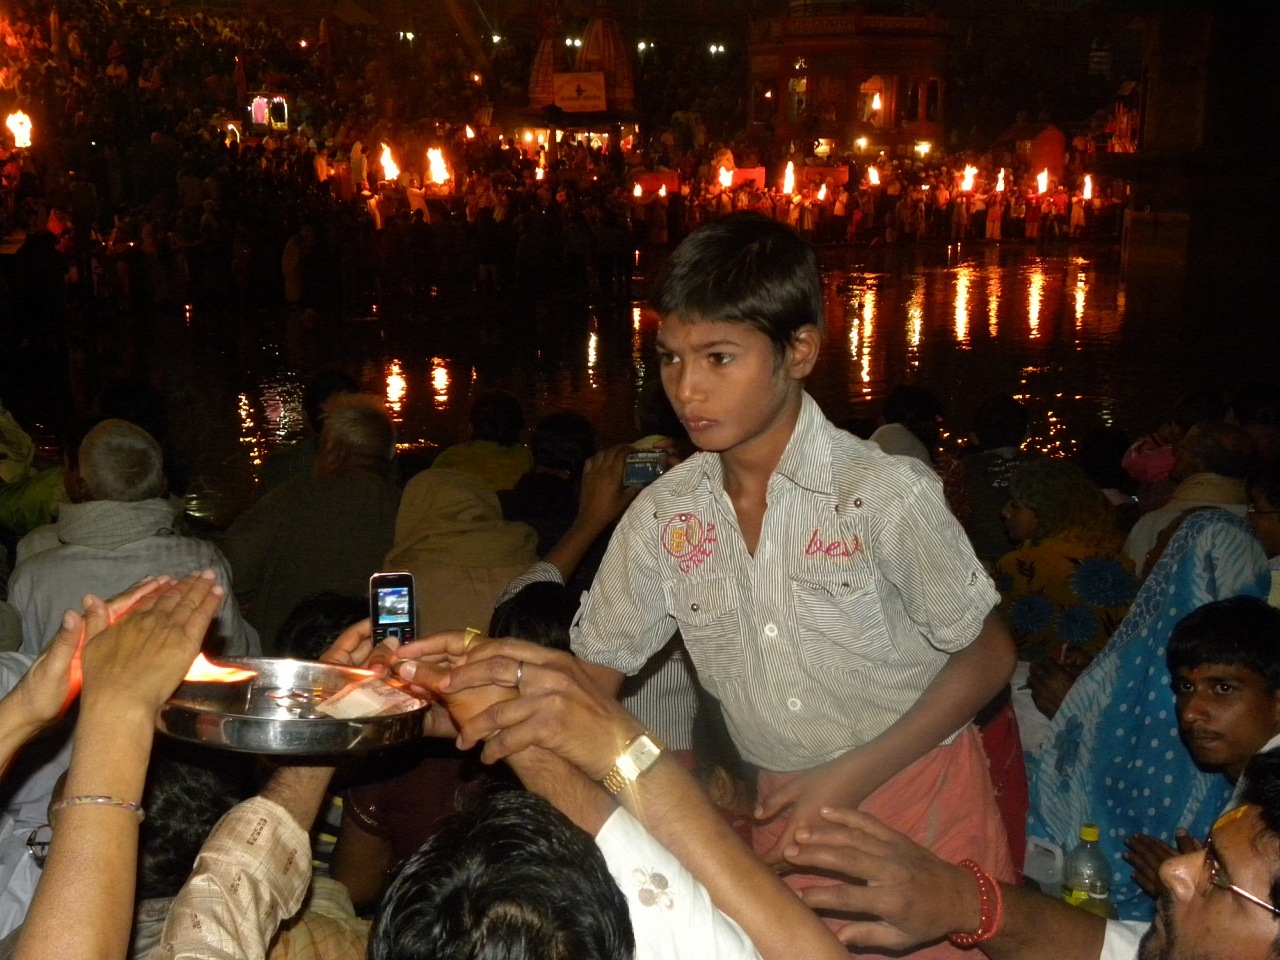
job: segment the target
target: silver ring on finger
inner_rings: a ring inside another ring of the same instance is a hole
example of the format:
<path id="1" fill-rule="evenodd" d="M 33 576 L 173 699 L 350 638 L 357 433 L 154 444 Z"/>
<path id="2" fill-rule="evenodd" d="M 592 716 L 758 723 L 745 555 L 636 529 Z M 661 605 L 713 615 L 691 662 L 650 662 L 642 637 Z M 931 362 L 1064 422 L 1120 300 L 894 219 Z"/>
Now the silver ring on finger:
<path id="1" fill-rule="evenodd" d="M 518 690 L 522 677 L 524 664 L 523 661 L 518 661 L 515 679 L 515 686 Z"/>

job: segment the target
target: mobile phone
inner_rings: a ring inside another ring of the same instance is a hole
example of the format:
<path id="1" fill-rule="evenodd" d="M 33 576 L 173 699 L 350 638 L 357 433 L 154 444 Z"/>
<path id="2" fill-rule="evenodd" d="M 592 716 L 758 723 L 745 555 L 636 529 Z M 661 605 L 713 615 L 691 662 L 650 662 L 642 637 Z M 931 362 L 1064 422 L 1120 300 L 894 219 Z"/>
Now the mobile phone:
<path id="1" fill-rule="evenodd" d="M 375 644 L 387 639 L 395 639 L 401 642 L 412 640 L 416 635 L 416 603 L 413 574 L 403 572 L 381 572 L 373 574 L 370 579 L 369 597 L 372 638 Z"/>
<path id="2" fill-rule="evenodd" d="M 622 483 L 624 487 L 639 487 L 648 485 L 658 478 L 665 470 L 663 453 L 650 451 L 633 452 L 627 456 L 624 467 Z"/>

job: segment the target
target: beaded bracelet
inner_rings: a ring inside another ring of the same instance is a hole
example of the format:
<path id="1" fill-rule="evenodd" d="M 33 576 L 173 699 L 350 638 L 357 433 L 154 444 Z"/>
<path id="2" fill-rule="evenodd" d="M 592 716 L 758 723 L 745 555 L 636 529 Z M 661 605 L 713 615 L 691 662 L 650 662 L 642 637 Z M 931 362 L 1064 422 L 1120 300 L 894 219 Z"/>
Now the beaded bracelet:
<path id="1" fill-rule="evenodd" d="M 135 802 L 104 795 L 82 795 L 62 799 L 51 806 L 49 813 L 53 814 L 71 806 L 91 805 L 121 808 L 134 814 L 140 824 L 145 818 L 145 814 L 141 806 Z"/>
<path id="2" fill-rule="evenodd" d="M 970 948 L 988 940 L 995 936 L 1001 924 L 1003 913 L 1003 900 L 1000 885 L 973 860 L 967 859 L 958 864 L 970 871 L 978 884 L 981 908 L 979 928 L 971 933 L 950 933 L 948 939 L 957 947 Z"/>

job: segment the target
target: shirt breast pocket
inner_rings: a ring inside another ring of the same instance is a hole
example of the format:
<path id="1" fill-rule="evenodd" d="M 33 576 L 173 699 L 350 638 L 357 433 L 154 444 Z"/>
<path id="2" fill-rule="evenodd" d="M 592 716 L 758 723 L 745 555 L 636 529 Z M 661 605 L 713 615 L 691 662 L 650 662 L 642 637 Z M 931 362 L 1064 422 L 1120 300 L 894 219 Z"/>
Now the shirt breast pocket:
<path id="1" fill-rule="evenodd" d="M 745 656 L 739 612 L 740 603 L 735 582 L 728 578 L 711 578 L 699 581 L 684 581 L 668 584 L 666 588 L 667 611 L 677 621 L 687 649 L 704 684 L 709 680 L 737 680 L 745 673 Z"/>
<path id="2" fill-rule="evenodd" d="M 823 673 L 831 671 L 856 674 L 864 664 L 892 662 L 898 658 L 875 586 L 852 583 L 832 583 L 797 579 L 792 582 L 794 612 L 799 629 L 802 654 L 810 669 Z"/>

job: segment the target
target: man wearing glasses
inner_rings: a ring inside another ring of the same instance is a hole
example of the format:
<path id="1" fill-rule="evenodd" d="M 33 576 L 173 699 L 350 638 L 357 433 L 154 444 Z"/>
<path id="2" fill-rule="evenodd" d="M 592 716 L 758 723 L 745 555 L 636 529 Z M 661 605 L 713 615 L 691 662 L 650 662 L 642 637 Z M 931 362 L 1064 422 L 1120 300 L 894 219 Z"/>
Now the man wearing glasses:
<path id="1" fill-rule="evenodd" d="M 867 882 L 806 890 L 803 898 L 815 908 L 870 915 L 881 919 L 851 921 L 836 933 L 847 944 L 900 950 L 941 938 L 978 932 L 980 950 L 993 960 L 1271 960 L 1280 956 L 1280 857 L 1280 752 L 1259 754 L 1247 769 L 1243 804 L 1217 821 L 1203 849 L 1169 858 L 1159 870 L 1165 887 L 1154 924 L 1110 921 L 1025 888 L 1002 885 L 997 895 L 975 879 L 974 871 L 946 863 L 872 818 L 853 811 L 823 811 L 827 826 L 802 834 L 786 855 L 797 865 L 825 868 Z"/>

